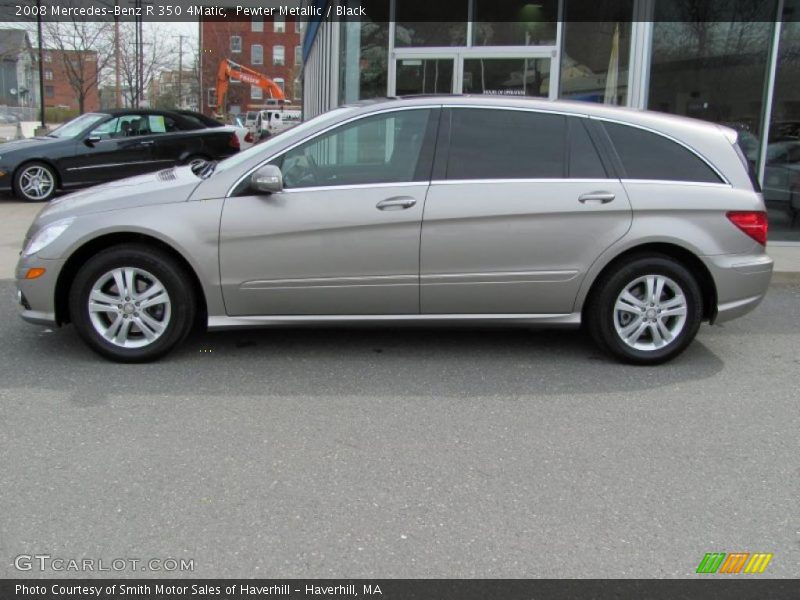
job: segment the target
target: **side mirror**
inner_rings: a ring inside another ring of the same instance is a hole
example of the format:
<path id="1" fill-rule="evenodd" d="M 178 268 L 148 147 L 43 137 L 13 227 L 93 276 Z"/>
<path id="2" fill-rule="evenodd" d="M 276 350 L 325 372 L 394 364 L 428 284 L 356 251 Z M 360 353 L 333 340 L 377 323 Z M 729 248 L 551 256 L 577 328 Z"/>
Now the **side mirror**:
<path id="1" fill-rule="evenodd" d="M 102 138 L 98 135 L 92 135 L 88 137 L 87 137 L 85 141 L 85 142 L 88 146 L 92 146 L 97 143 L 101 141 Z"/>
<path id="2" fill-rule="evenodd" d="M 283 189 L 283 180 L 281 171 L 276 165 L 266 165 L 257 169 L 251 176 L 250 181 L 251 189 L 261 193 L 265 193 L 269 194 L 281 192 Z"/>

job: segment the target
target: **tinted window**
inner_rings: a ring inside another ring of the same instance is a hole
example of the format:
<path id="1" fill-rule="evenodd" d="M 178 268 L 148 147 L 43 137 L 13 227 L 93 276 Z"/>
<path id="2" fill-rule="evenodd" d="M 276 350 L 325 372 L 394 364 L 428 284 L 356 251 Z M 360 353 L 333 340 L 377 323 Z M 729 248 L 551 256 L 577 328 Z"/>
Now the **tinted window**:
<path id="1" fill-rule="evenodd" d="M 719 183 L 720 179 L 706 163 L 686 148 L 660 135 L 633 127 L 612 123 L 603 123 L 613 142 L 622 163 L 627 178 L 634 179 L 669 180 Z"/>
<path id="2" fill-rule="evenodd" d="M 432 111 L 427 109 L 394 112 L 368 117 L 342 126 L 291 150 L 275 161 L 282 170 L 285 188 L 294 188 L 314 186 L 421 181 L 429 179 L 432 156 L 431 142 L 426 142 L 433 134 Z"/>
<path id="3" fill-rule="evenodd" d="M 569 178 L 601 179 L 606 178 L 607 174 L 596 148 L 586 128 L 585 120 L 581 118 L 569 118 Z"/>
<path id="4" fill-rule="evenodd" d="M 446 175 L 447 179 L 502 179 L 565 178 L 566 120 L 563 116 L 515 110 L 479 109 L 460 109 L 452 109 L 450 145 Z"/>

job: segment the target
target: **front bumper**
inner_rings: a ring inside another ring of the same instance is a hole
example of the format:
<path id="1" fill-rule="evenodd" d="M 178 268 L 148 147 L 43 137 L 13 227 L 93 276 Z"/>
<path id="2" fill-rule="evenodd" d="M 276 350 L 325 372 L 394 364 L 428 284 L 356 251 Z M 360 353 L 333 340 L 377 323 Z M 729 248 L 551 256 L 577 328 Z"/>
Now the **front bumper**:
<path id="1" fill-rule="evenodd" d="M 57 326 L 55 299 L 56 284 L 65 260 L 61 259 L 49 260 L 32 256 L 30 257 L 21 257 L 16 267 L 16 277 L 18 312 L 21 318 L 28 322 L 40 325 Z M 26 274 L 30 268 L 45 268 L 44 274 L 34 279 L 26 279 Z"/>
<path id="2" fill-rule="evenodd" d="M 713 323 L 719 323 L 739 317 L 753 310 L 763 299 L 768 289 L 772 274 L 773 266 L 773 260 L 766 254 L 762 252 L 757 254 L 708 256 L 703 259 L 715 282 L 717 294 L 717 310 Z"/>

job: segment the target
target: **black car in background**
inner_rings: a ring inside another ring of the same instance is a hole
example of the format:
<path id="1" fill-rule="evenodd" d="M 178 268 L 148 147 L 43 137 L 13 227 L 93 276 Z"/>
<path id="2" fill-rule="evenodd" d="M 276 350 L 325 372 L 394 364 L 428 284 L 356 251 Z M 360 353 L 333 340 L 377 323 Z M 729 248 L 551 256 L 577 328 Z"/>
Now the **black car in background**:
<path id="1" fill-rule="evenodd" d="M 105 182 L 166 168 L 178 164 L 191 164 L 197 168 L 212 160 L 222 159 L 238 152 L 240 145 L 237 135 L 228 128 L 210 128 L 194 118 L 171 111 L 118 109 L 84 114 L 64 124 L 45 136 L 0 144 L 0 191 L 12 191 L 19 198 L 30 201 L 45 201 L 50 199 L 58 189 L 71 189 Z"/>

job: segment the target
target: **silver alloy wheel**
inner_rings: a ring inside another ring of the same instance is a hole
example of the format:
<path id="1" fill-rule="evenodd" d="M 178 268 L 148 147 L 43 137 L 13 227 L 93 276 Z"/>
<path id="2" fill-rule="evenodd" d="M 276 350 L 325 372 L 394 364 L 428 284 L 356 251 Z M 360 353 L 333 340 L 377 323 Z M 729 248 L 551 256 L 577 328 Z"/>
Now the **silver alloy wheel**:
<path id="1" fill-rule="evenodd" d="M 44 200 L 51 194 L 55 186 L 55 182 L 53 174 L 47 168 L 37 165 L 33 165 L 24 169 L 20 176 L 20 190 L 27 198 L 35 200 Z"/>
<path id="2" fill-rule="evenodd" d="M 615 302 L 613 319 L 616 332 L 626 345 L 640 351 L 653 351 L 666 347 L 678 337 L 684 328 L 687 318 L 687 300 L 683 291 L 675 281 L 663 275 L 645 275 L 634 280 L 625 286 Z"/>
<path id="3" fill-rule="evenodd" d="M 97 333 L 114 345 L 125 348 L 140 348 L 152 344 L 167 330 L 171 315 L 171 302 L 165 287 L 154 275 L 142 269 L 131 267 L 115 268 L 99 278 L 92 287 L 88 302 L 88 308 L 90 319 Z"/>

